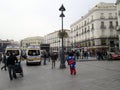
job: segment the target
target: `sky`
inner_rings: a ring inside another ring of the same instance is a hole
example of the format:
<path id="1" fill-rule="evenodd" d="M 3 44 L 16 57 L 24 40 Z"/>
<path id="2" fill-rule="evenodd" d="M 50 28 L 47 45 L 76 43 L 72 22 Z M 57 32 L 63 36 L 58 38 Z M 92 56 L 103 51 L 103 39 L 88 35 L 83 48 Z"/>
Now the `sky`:
<path id="1" fill-rule="evenodd" d="M 61 14 L 61 10 L 60 12 L 59 9 L 61 6 L 63 4 L 66 10 L 64 13 L 65 16 L 63 20 L 63 28 L 66 29 L 70 29 L 70 25 L 77 21 L 79 19 L 86 14 L 87 14 L 88 11 L 97 4 L 101 2 L 114 3 L 117 1 L 115 0 L 0 0 L 0 39 L 4 40 L 8 39 L 12 39 L 16 41 L 19 41 L 25 38 L 30 37 L 38 36 L 42 36 L 46 35 L 50 33 L 61 29 L 61 18 L 58 16 Z"/>

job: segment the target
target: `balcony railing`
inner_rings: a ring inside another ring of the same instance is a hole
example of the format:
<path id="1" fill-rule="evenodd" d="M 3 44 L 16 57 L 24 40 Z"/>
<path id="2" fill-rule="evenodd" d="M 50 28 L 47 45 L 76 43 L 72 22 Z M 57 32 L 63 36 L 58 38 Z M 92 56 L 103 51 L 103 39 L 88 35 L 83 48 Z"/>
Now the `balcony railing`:
<path id="1" fill-rule="evenodd" d="M 114 19 L 111 15 L 109 18 L 110 19 Z"/>
<path id="2" fill-rule="evenodd" d="M 101 25 L 100 28 L 102 29 L 106 29 L 106 26 L 105 25 Z"/>
<path id="3" fill-rule="evenodd" d="M 117 26 L 117 31 L 120 31 L 120 26 Z"/>
<path id="4" fill-rule="evenodd" d="M 109 29 L 114 29 L 114 27 L 115 26 L 111 25 L 110 24 Z"/>
<path id="5" fill-rule="evenodd" d="M 91 30 L 94 30 L 94 27 L 92 27 Z"/>
<path id="6" fill-rule="evenodd" d="M 105 19 L 105 17 L 103 16 L 101 16 L 100 19 Z"/>

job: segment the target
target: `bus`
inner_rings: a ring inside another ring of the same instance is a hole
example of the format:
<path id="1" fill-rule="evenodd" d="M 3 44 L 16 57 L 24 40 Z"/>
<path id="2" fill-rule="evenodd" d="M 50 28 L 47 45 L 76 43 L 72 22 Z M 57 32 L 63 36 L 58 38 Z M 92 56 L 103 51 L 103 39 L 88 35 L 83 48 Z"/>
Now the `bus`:
<path id="1" fill-rule="evenodd" d="M 41 59 L 42 61 L 41 54 L 42 56 L 41 51 L 39 46 L 33 46 L 35 45 L 31 46 L 28 46 L 26 50 L 26 65 L 33 64 L 31 63 L 36 63 L 40 65 L 41 65 Z"/>

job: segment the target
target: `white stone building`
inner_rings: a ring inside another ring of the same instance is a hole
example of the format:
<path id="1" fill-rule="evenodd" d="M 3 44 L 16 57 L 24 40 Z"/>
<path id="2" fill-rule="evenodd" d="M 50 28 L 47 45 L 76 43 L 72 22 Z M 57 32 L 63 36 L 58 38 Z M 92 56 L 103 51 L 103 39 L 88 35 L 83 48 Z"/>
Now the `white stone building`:
<path id="1" fill-rule="evenodd" d="M 40 43 L 41 45 L 43 41 L 43 37 L 39 36 L 34 36 L 36 37 L 29 37 L 22 40 L 21 41 L 21 45 L 22 49 L 26 49 L 27 46 L 31 45 L 35 45 L 40 46 Z"/>
<path id="2" fill-rule="evenodd" d="M 86 15 L 82 16 L 79 20 L 73 23 L 70 27 L 71 28 L 70 35 L 70 39 L 72 47 L 75 48 L 77 47 L 81 49 L 82 48 L 87 48 L 92 51 L 94 51 L 98 49 L 110 50 L 114 47 L 116 46 L 114 45 L 118 45 L 118 41 L 117 43 L 118 38 L 116 32 L 116 28 L 118 24 L 117 17 L 116 7 L 115 3 L 107 3 L 101 2 L 95 6 L 90 10 L 89 11 Z"/>
<path id="3" fill-rule="evenodd" d="M 119 36 L 119 50 L 120 48 L 120 0 L 118 0 L 116 1 L 117 9 L 117 14 L 118 22 L 117 33 Z"/>
<path id="4" fill-rule="evenodd" d="M 55 50 L 58 51 L 59 49 L 60 47 L 61 49 L 62 42 L 61 44 L 61 40 L 58 36 L 59 30 L 57 31 L 55 31 L 44 36 L 44 43 L 46 44 L 50 44 L 50 48 L 51 50 Z M 64 43 L 63 43 L 65 48 L 70 47 L 69 34 L 70 30 L 66 29 L 63 29 L 68 33 L 68 37 L 66 38 L 64 38 Z"/>

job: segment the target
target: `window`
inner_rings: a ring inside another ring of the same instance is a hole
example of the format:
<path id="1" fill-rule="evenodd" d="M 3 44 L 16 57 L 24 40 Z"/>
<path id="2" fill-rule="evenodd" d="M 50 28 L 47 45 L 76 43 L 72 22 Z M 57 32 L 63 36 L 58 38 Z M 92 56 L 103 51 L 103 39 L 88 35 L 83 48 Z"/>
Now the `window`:
<path id="1" fill-rule="evenodd" d="M 16 56 L 19 55 L 19 50 L 7 50 L 7 53 L 5 54 L 9 55 L 9 53 L 14 53 Z"/>
<path id="2" fill-rule="evenodd" d="M 109 28 L 112 29 L 114 28 L 113 23 L 111 20 L 109 23 Z"/>
<path id="3" fill-rule="evenodd" d="M 115 18 L 117 18 L 117 13 L 115 13 Z"/>
<path id="4" fill-rule="evenodd" d="M 85 20 L 84 25 L 86 25 L 86 21 Z"/>
<path id="5" fill-rule="evenodd" d="M 115 45 L 114 41 L 110 41 L 110 47 L 114 47 Z"/>
<path id="6" fill-rule="evenodd" d="M 101 45 L 106 45 L 106 40 L 105 39 L 101 39 Z"/>
<path id="7" fill-rule="evenodd" d="M 88 45 L 89 46 L 91 46 L 91 42 L 89 40 Z"/>
<path id="8" fill-rule="evenodd" d="M 91 23 L 94 19 L 93 16 L 91 16 Z"/>
<path id="9" fill-rule="evenodd" d="M 87 30 L 86 29 L 85 27 L 85 34 Z"/>
<path id="10" fill-rule="evenodd" d="M 41 54 L 40 53 L 39 50 L 29 50 L 28 53 L 28 55 L 32 56 L 36 56 Z"/>
<path id="11" fill-rule="evenodd" d="M 90 31 L 90 27 L 88 25 L 88 31 Z"/>
<path id="12" fill-rule="evenodd" d="M 119 9 L 118 14 L 120 17 L 120 11 Z"/>
<path id="13" fill-rule="evenodd" d="M 118 26 L 118 21 L 116 21 L 116 26 Z"/>
<path id="14" fill-rule="evenodd" d="M 103 29 L 105 29 L 106 28 L 103 21 L 102 20 L 100 28 Z"/>
<path id="15" fill-rule="evenodd" d="M 89 23 L 89 17 L 87 21 L 88 21 L 87 23 L 89 24 Z"/>
<path id="16" fill-rule="evenodd" d="M 104 13 L 101 13 L 100 18 L 101 19 L 105 19 Z"/>
<path id="17" fill-rule="evenodd" d="M 90 29 L 94 30 L 94 24 L 92 24 L 92 28 Z"/>
<path id="18" fill-rule="evenodd" d="M 95 45 L 95 41 L 93 39 L 92 44 L 94 47 Z"/>
<path id="19" fill-rule="evenodd" d="M 76 36 L 78 36 L 78 32 L 77 31 Z"/>
<path id="20" fill-rule="evenodd" d="M 112 13 L 109 13 L 109 19 L 113 19 Z"/>

